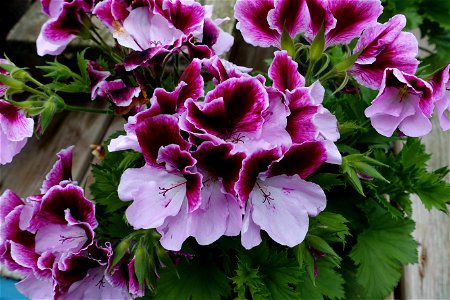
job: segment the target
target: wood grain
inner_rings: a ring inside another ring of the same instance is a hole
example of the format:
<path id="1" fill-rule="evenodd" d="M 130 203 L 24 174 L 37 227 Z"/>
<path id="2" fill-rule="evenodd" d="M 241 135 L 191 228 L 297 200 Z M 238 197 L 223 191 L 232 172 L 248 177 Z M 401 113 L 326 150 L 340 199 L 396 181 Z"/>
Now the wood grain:
<path id="1" fill-rule="evenodd" d="M 415 265 L 409 265 L 404 268 L 404 277 L 402 281 L 402 299 L 450 299 L 450 218 L 443 213 L 436 210 L 428 211 L 424 208 L 420 200 L 417 196 L 413 196 L 413 218 L 416 222 L 416 229 L 413 235 L 419 244 L 419 263 Z M 423 141 L 426 146 L 428 152 L 432 154 L 432 158 L 428 167 L 433 170 L 450 164 L 450 131 L 442 132 L 436 120 L 433 120 L 434 129 L 431 134 L 423 138 Z"/>

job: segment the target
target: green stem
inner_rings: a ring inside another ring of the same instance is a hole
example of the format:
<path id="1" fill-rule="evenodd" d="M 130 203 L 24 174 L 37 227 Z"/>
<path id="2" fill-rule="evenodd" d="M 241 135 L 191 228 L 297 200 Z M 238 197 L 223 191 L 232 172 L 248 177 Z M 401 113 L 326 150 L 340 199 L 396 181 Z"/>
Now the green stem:
<path id="1" fill-rule="evenodd" d="M 45 85 L 40 82 L 30 75 L 29 76 L 28 74 L 27 79 L 32 82 L 36 85 L 40 87 L 44 87 Z"/>
<path id="2" fill-rule="evenodd" d="M 25 85 L 24 90 L 37 95 L 46 96 L 46 94 L 45 93 L 30 87 Z"/>
<path id="3" fill-rule="evenodd" d="M 64 107 L 65 110 L 73 111 L 77 111 L 93 113 L 104 114 L 111 114 L 111 112 L 107 110 L 92 108 L 76 106 L 68 105 L 66 104 Z"/>
<path id="4" fill-rule="evenodd" d="M 316 63 L 316 61 L 311 60 L 309 65 L 308 66 L 307 72 L 306 75 L 306 84 L 307 86 L 311 85 L 312 81 L 312 72 L 314 67 Z"/>

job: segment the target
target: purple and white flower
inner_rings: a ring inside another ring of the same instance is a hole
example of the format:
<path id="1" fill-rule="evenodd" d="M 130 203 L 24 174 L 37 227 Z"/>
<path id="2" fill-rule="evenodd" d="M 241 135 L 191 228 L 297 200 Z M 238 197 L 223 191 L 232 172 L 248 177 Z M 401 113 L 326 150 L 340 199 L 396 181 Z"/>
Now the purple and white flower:
<path id="1" fill-rule="evenodd" d="M 34 121 L 32 118 L 26 118 L 26 112 L 1 99 L 0 100 L 0 165 L 10 163 L 15 155 L 17 155 L 23 148 L 27 142 L 28 138 L 33 135 Z"/>
<path id="2" fill-rule="evenodd" d="M 388 68 L 385 71 L 378 96 L 374 99 L 372 103 L 365 111 L 366 117 L 370 118 L 372 125 L 377 132 L 385 136 L 390 137 L 397 128 L 405 135 L 413 137 L 418 137 L 426 135 L 431 131 L 432 127 L 430 119 L 434 108 L 431 85 L 423 80 L 412 75 L 402 72 L 397 69 L 392 69 Z"/>

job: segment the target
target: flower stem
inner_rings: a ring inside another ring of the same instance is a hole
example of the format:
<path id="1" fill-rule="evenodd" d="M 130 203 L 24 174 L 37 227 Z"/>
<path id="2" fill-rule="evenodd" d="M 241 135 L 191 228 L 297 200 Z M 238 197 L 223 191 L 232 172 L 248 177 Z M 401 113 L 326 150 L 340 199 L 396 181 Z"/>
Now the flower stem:
<path id="1" fill-rule="evenodd" d="M 107 110 L 92 108 L 76 106 L 68 105 L 66 104 L 64 107 L 65 110 L 73 111 L 77 111 L 93 113 L 104 114 L 111 114 L 112 112 Z"/>

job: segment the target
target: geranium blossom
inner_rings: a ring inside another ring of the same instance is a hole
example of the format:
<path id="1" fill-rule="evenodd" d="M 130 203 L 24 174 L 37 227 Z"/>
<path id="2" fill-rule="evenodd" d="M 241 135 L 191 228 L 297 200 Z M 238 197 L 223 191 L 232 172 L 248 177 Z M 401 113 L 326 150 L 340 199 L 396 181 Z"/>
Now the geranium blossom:
<path id="1" fill-rule="evenodd" d="M 304 181 L 303 178 L 309 175 L 325 161 L 326 157 L 325 150 L 320 143 L 314 142 L 295 145 L 283 154 L 281 149 L 277 149 L 256 151 L 245 160 L 237 186 L 239 197 L 246 208 L 241 235 L 241 240 L 244 247 L 248 249 L 258 245 L 261 241 L 260 230 L 266 231 L 272 239 L 281 244 L 292 247 L 300 243 L 304 238 L 308 229 L 308 216 L 314 216 L 324 209 L 326 201 L 325 194 L 318 185 Z"/>
<path id="2" fill-rule="evenodd" d="M 380 88 L 381 82 L 386 68 L 396 68 L 408 74 L 414 74 L 419 63 L 416 57 L 418 53 L 418 41 L 412 33 L 402 31 L 406 24 L 406 18 L 402 15 L 396 15 L 384 24 L 377 24 L 365 30 L 355 47 L 353 53 L 360 53 L 355 63 L 349 70 L 349 74 L 353 75 L 361 84 L 374 89 Z"/>
<path id="3" fill-rule="evenodd" d="M 29 137 L 33 136 L 34 120 L 31 118 L 26 118 L 26 112 L 1 99 L 0 100 L 0 164 L 6 164 L 11 162 L 14 156 L 18 154 L 24 147 Z"/>
<path id="4" fill-rule="evenodd" d="M 436 110 L 436 114 L 439 119 L 441 128 L 445 131 L 450 129 L 450 65 L 448 65 L 440 71 L 435 74 L 434 75 L 430 82 L 433 88 L 433 100 L 435 104 Z"/>
<path id="5" fill-rule="evenodd" d="M 425 81 L 410 74 L 404 73 L 397 69 L 386 69 L 378 96 L 373 101 L 371 105 L 365 110 L 365 114 L 371 121 L 372 125 L 377 132 L 385 136 L 391 136 L 397 127 L 402 133 L 408 136 L 417 137 L 426 135 L 431 131 L 432 125 L 430 119 L 433 110 L 432 87 Z"/>
<path id="6" fill-rule="evenodd" d="M 43 11 L 51 17 L 42 27 L 36 43 L 37 47 L 37 53 L 42 56 L 47 54 L 54 55 L 61 54 L 68 44 L 81 32 L 83 25 L 81 15 L 92 11 L 94 5 L 93 1 L 79 0 L 70 1 L 62 0 L 41 0 Z"/>
<path id="7" fill-rule="evenodd" d="M 327 1 L 323 0 L 302 0 L 298 1 L 286 0 L 238 0 L 235 7 L 235 16 L 238 21 L 237 28 L 241 31 L 244 38 L 250 44 L 263 47 L 275 46 L 281 49 L 281 35 L 284 28 L 292 38 L 301 33 L 305 33 L 305 37 L 310 41 L 314 40 L 323 24 L 325 36 L 325 47 L 338 44 L 348 44 L 353 39 L 360 36 L 363 30 L 369 25 L 375 22 L 382 12 L 381 2 L 377 0 L 360 1 L 344 0 Z"/>
<path id="8" fill-rule="evenodd" d="M 72 181 L 71 170 L 73 146 L 58 152 L 58 160 L 46 177 L 41 189 L 42 194 L 28 197 L 24 201 L 12 191 L 6 190 L 0 198 L 0 219 L 1 223 L 0 234 L 0 261 L 10 269 L 16 270 L 26 278 L 16 285 L 20 292 L 31 299 L 53 298 L 58 299 L 88 298 L 103 299 L 130 299 L 127 289 L 111 285 L 108 279 L 107 266 L 112 254 L 110 245 L 99 247 L 94 239 L 94 230 L 97 226 L 94 203 L 85 198 L 83 190 Z"/>

